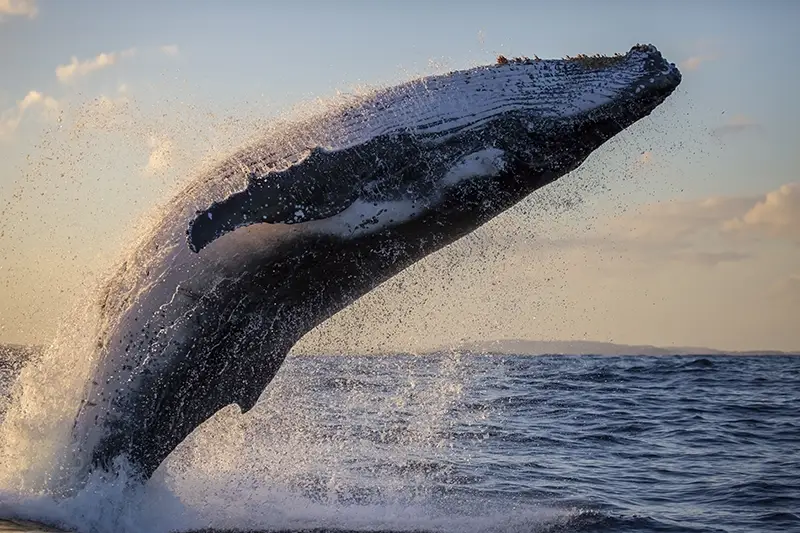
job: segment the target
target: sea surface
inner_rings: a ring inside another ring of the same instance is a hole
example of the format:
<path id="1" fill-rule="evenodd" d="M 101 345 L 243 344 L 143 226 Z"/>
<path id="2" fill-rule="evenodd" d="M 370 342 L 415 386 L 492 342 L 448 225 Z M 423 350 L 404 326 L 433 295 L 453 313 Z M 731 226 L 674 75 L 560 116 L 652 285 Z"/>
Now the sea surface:
<path id="1" fill-rule="evenodd" d="M 655 357 L 543 356 L 444 353 L 424 356 L 291 356 L 252 412 L 242 415 L 230 408 L 204 426 L 174 453 L 142 495 L 123 497 L 101 484 L 71 503 L 25 505 L 23 497 L 12 504 L 27 518 L 58 517 L 61 524 L 89 532 L 194 530 L 319 531 L 562 532 L 694 532 L 699 533 L 800 532 L 800 356 L 659 356 Z"/>

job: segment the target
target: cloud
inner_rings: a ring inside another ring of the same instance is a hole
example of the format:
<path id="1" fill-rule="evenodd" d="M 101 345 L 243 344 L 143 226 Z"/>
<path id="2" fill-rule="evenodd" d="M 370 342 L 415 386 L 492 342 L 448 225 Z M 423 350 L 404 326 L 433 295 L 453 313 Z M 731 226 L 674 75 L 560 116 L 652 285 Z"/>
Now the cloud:
<path id="1" fill-rule="evenodd" d="M 179 49 L 177 45 L 165 45 L 160 47 L 161 52 L 168 56 L 175 57 L 179 55 L 180 53 Z"/>
<path id="2" fill-rule="evenodd" d="M 653 163 L 653 159 L 654 157 L 652 152 L 648 150 L 643 152 L 637 157 L 632 166 L 634 170 L 641 169 L 648 167 Z"/>
<path id="3" fill-rule="evenodd" d="M 17 102 L 15 106 L 0 113 L 0 139 L 9 138 L 17 129 L 21 123 L 25 115 L 32 109 L 37 108 L 43 113 L 53 112 L 58 110 L 59 106 L 58 102 L 54 98 L 44 95 L 38 91 L 32 90 L 27 93 L 25 97 Z"/>
<path id="4" fill-rule="evenodd" d="M 716 55 L 710 54 L 705 55 L 695 55 L 688 58 L 680 64 L 681 68 L 688 71 L 695 71 L 699 69 L 702 64 L 716 59 Z"/>
<path id="5" fill-rule="evenodd" d="M 776 189 L 762 194 L 731 196 L 717 196 L 687 200 L 677 200 L 641 205 L 620 214 L 613 214 L 595 221 L 589 229 L 581 228 L 577 234 L 566 235 L 560 238 L 553 234 L 553 244 L 560 247 L 569 247 L 583 245 L 605 245 L 620 250 L 670 248 L 674 250 L 689 250 L 698 246 L 706 253 L 695 256 L 701 262 L 738 260 L 743 257 L 729 252 L 741 252 L 742 241 L 737 236 L 783 239 L 800 242 L 800 181 L 782 185 Z M 705 246 L 712 242 L 722 246 L 722 250 L 711 250 Z M 727 244 L 734 248 L 726 249 Z"/>
<path id="6" fill-rule="evenodd" d="M 537 242 L 560 252 L 571 251 L 595 252 L 610 260 L 622 257 L 634 257 L 637 264 L 648 265 L 667 263 L 691 264 L 710 267 L 721 264 L 745 261 L 760 254 L 759 240 L 764 238 L 787 240 L 792 243 L 800 243 L 800 183 L 790 183 L 762 195 L 719 196 L 690 200 L 681 200 L 641 205 L 622 214 L 612 214 L 594 221 L 590 227 L 574 230 L 548 231 L 550 238 L 545 240 L 539 237 Z"/>
<path id="7" fill-rule="evenodd" d="M 123 96 L 115 97 L 111 96 L 101 95 L 88 105 L 99 113 L 105 115 L 113 115 L 120 114 L 127 111 L 129 101 L 127 97 Z"/>
<path id="8" fill-rule="evenodd" d="M 746 116 L 742 115 L 734 115 L 727 123 L 712 130 L 712 134 L 718 137 L 722 137 L 727 135 L 741 133 L 746 131 L 761 130 L 762 128 L 761 124 Z"/>
<path id="9" fill-rule="evenodd" d="M 731 197 L 717 196 L 696 200 L 683 200 L 644 205 L 639 208 L 635 212 L 611 219 L 605 224 L 604 230 L 607 236 L 619 239 L 646 241 L 659 244 L 672 243 L 689 240 L 705 232 L 718 232 L 723 222 L 744 212 L 754 201 L 756 197 Z"/>
<path id="10" fill-rule="evenodd" d="M 715 266 L 722 263 L 732 263 L 746 260 L 750 258 L 752 254 L 734 251 L 685 251 L 670 255 L 672 260 L 681 260 L 709 266 Z"/>
<path id="11" fill-rule="evenodd" d="M 710 266 L 746 260 L 758 253 L 758 241 L 765 238 L 782 240 L 800 244 L 800 182 L 785 184 L 774 190 L 761 195 L 719 196 L 693 200 L 681 200 L 644 205 L 621 215 L 613 215 L 597 221 L 591 228 L 561 237 L 553 237 L 549 244 L 559 249 L 593 249 L 608 257 L 626 254 L 658 262 L 670 261 Z"/>
<path id="12" fill-rule="evenodd" d="M 147 164 L 144 169 L 145 174 L 152 176 L 163 172 L 169 168 L 173 153 L 173 142 L 164 137 L 152 136 L 148 141 L 148 147 L 150 152 Z"/>
<path id="13" fill-rule="evenodd" d="M 73 56 L 70 63 L 63 65 L 59 65 L 56 69 L 56 75 L 59 81 L 63 83 L 69 83 L 78 77 L 85 76 L 93 72 L 107 68 L 116 64 L 120 59 L 130 57 L 135 55 L 136 49 L 133 48 L 119 52 L 102 53 L 93 58 L 82 61 L 79 61 L 77 57 Z"/>
<path id="14" fill-rule="evenodd" d="M 130 127 L 133 120 L 130 100 L 122 90 L 118 96 L 112 96 L 102 95 L 84 104 L 77 110 L 73 130 L 78 133 L 94 129 L 100 129 L 108 131 L 117 131 Z"/>
<path id="15" fill-rule="evenodd" d="M 162 133 L 155 134 L 152 124 L 143 119 L 142 111 L 138 107 L 136 99 L 130 95 L 130 90 L 127 85 L 122 84 L 117 87 L 117 92 L 109 95 L 101 95 L 82 105 L 77 111 L 71 131 L 76 135 L 96 135 L 96 130 L 102 130 L 106 133 L 115 134 L 122 134 L 129 139 L 137 152 L 144 148 L 147 154 L 147 162 L 138 169 L 143 175 L 151 177 L 162 174 L 171 168 L 174 162 L 175 143 L 169 136 Z"/>
<path id="16" fill-rule="evenodd" d="M 714 61 L 720 58 L 723 44 L 713 39 L 702 39 L 694 43 L 693 48 L 693 52 L 690 56 L 680 63 L 680 67 L 686 71 L 696 71 L 701 68 L 704 64 Z"/>
<path id="17" fill-rule="evenodd" d="M 724 224 L 724 229 L 732 232 L 745 233 L 750 233 L 754 232 L 771 237 L 785 238 L 800 243 L 800 182 L 782 185 L 779 189 L 769 192 L 763 198 L 749 208 L 744 215 L 727 220 Z"/>
<path id="18" fill-rule="evenodd" d="M 17 16 L 22 16 L 30 18 L 35 18 L 38 13 L 38 8 L 36 4 L 36 0 L 0 0 L 0 22 L 4 21 L 6 17 Z"/>
<path id="19" fill-rule="evenodd" d="M 800 271 L 783 278 L 772 284 L 769 291 L 770 295 L 777 300 L 782 301 L 791 305 L 800 305 Z"/>

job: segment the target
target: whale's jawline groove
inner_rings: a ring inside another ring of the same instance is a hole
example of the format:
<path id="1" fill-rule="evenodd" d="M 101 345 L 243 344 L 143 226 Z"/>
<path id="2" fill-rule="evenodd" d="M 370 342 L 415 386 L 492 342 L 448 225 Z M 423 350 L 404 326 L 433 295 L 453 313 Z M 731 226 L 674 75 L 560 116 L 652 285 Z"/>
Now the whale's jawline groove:
<path id="1" fill-rule="evenodd" d="M 220 409 L 233 403 L 248 411 L 277 372 L 289 350 L 306 332 L 405 268 L 480 227 L 535 191 L 578 167 L 598 146 L 652 112 L 681 82 L 681 73 L 652 46 L 635 46 L 628 54 L 608 60 L 516 61 L 428 78 L 379 92 L 363 101 L 285 134 L 221 164 L 213 176 L 203 176 L 175 200 L 148 240 L 132 251 L 134 257 L 111 283 L 103 313 L 108 326 L 99 339 L 99 365 L 74 426 L 78 478 L 85 479 L 93 468 L 111 470 L 117 458 L 125 458 L 141 481 L 150 477 L 168 454 L 191 432 Z M 293 147 L 310 139 L 319 146 L 299 157 Z M 266 159 L 293 162 L 280 166 L 265 163 Z"/>

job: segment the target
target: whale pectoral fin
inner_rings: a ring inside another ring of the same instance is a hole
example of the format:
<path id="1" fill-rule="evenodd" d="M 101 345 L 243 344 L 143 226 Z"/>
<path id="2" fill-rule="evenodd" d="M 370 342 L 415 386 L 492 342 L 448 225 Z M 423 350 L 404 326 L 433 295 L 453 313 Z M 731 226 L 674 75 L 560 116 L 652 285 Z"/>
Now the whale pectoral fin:
<path id="1" fill-rule="evenodd" d="M 354 202 L 360 193 L 360 184 L 374 177 L 376 167 L 355 150 L 328 151 L 315 147 L 305 159 L 282 171 L 271 172 L 263 176 L 251 176 L 245 190 L 233 194 L 221 202 L 215 202 L 207 210 L 197 212 L 187 231 L 188 243 L 191 250 L 197 252 L 221 236 L 238 228 L 259 223 L 273 223 L 294 224 L 327 218 L 336 215 Z"/>

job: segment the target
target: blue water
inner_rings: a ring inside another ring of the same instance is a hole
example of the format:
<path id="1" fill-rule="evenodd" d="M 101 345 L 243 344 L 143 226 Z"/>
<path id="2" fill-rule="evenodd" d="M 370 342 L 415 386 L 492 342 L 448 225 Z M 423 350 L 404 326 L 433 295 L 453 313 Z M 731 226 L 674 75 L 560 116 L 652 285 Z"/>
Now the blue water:
<path id="1" fill-rule="evenodd" d="M 316 511 L 313 520 L 290 527 L 267 512 L 252 522 L 245 518 L 277 504 L 268 500 L 234 512 L 218 509 L 195 522 L 217 529 L 299 530 L 305 528 L 372 531 L 661 532 L 800 532 L 800 356 L 664 356 L 658 357 L 524 356 L 444 354 L 435 356 L 290 357 L 255 409 L 243 418 L 238 463 L 228 464 L 224 484 L 219 477 L 197 471 L 204 459 L 175 468 L 178 488 L 193 475 L 234 499 L 251 498 L 264 486 L 278 485 L 312 504 L 330 509 L 328 524 Z M 357 525 L 340 516 L 359 514 Z M 295 519 L 306 511 L 295 509 Z"/>

